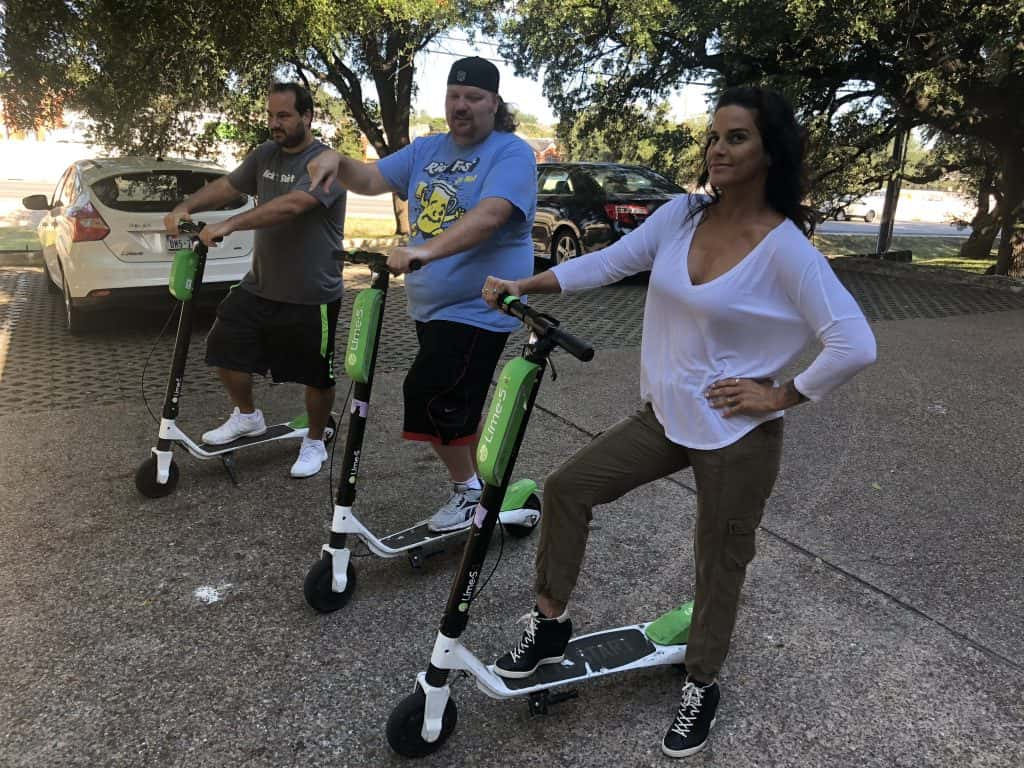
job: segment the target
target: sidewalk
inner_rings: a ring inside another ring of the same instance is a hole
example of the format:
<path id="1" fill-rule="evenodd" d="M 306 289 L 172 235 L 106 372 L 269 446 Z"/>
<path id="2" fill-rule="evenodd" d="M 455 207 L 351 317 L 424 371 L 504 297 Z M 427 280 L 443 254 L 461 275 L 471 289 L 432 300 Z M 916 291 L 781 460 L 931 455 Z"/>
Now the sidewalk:
<path id="1" fill-rule="evenodd" d="M 393 756 L 384 739 L 384 722 L 425 666 L 460 552 L 456 548 L 413 570 L 405 560 L 355 559 L 359 582 L 351 602 L 337 614 L 318 616 L 302 602 L 302 579 L 324 541 L 331 503 L 326 477 L 294 482 L 285 477 L 295 445 L 273 445 L 238 455 L 241 485 L 233 488 L 218 463 L 179 458 L 183 476 L 175 496 L 145 501 L 135 491 L 131 476 L 153 442 L 155 428 L 136 397 L 117 404 L 40 407 L 0 418 L 0 578 L 7 585 L 0 602 L 0 764 L 6 766 L 528 766 L 667 766 L 658 745 L 677 704 L 680 674 L 668 668 L 604 678 L 540 719 L 528 719 L 524 701 L 493 702 L 467 681 L 452 680 L 460 724 L 440 753 L 415 763 Z M 680 766 L 863 768 L 869 766 L 1016 768 L 1024 762 L 1024 598 L 1020 586 L 1024 523 L 1021 516 L 1024 310 L 875 323 L 880 362 L 826 402 L 799 407 L 787 417 L 785 463 L 762 527 L 722 685 L 721 712 L 708 750 Z M 686 471 L 599 508 L 572 613 L 578 632 L 647 619 L 685 599 L 692 589 L 693 476 Z M 560 355 L 557 382 L 545 381 L 516 472 L 539 479 L 637 404 L 638 349 L 602 349 L 588 366 Z M 425 515 L 445 497 L 444 478 L 428 448 L 399 440 L 402 373 L 382 373 L 375 386 L 356 509 L 376 532 L 394 531 Z M 465 641 L 485 661 L 503 651 L 522 631 L 515 619 L 528 609 L 535 539 L 506 540 L 497 569 L 475 603 Z M 223 417 L 223 404 L 213 395 L 186 403 L 185 427 L 196 432 Z M 288 385 L 259 391 L 272 416 L 289 416 L 300 401 L 299 389 Z"/>

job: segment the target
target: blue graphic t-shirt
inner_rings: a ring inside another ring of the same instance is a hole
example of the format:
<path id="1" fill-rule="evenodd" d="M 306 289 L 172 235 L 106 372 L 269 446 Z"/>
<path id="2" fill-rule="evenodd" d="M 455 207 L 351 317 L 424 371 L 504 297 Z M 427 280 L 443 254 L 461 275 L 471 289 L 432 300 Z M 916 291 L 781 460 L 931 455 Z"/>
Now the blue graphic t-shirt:
<path id="1" fill-rule="evenodd" d="M 531 275 L 534 261 L 531 229 L 536 207 L 536 160 L 529 146 L 514 134 L 494 131 L 483 141 L 473 146 L 460 146 L 447 134 L 422 137 L 376 164 L 386 181 L 408 202 L 412 246 L 440 234 L 485 198 L 496 197 L 509 201 L 516 209 L 506 223 L 489 239 L 471 249 L 429 263 L 420 270 L 404 276 L 410 315 L 417 321 L 449 320 L 499 332 L 514 331 L 520 322 L 488 307 L 481 297 L 481 289 L 488 275 L 518 280 Z"/>

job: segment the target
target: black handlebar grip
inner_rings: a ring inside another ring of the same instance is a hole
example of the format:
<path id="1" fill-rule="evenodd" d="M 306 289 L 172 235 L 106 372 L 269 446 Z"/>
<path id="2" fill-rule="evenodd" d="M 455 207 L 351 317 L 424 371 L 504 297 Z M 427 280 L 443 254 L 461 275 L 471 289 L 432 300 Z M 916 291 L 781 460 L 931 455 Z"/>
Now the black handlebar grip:
<path id="1" fill-rule="evenodd" d="M 423 267 L 423 262 L 419 259 L 414 259 L 410 261 L 410 271 L 417 271 Z"/>
<path id="2" fill-rule="evenodd" d="M 584 362 L 589 362 L 594 356 L 594 349 L 590 344 L 558 328 L 551 328 L 549 333 L 553 334 L 556 344 L 573 356 Z"/>
<path id="3" fill-rule="evenodd" d="M 206 225 L 205 222 L 197 222 L 186 220 L 181 220 L 178 224 L 179 233 L 186 234 L 196 237 L 203 229 Z M 214 243 L 219 243 L 223 241 L 224 237 L 218 237 L 213 240 Z"/>

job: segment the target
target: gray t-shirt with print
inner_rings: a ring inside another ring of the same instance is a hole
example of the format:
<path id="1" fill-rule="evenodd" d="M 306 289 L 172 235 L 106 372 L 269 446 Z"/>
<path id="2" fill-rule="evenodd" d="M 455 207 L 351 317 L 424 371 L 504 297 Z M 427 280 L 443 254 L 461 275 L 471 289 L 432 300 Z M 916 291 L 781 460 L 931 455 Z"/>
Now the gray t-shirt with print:
<path id="1" fill-rule="evenodd" d="M 268 141 L 253 150 L 227 178 L 237 190 L 257 197 L 260 205 L 296 190 L 306 192 L 316 198 L 320 204 L 280 224 L 254 230 L 254 252 L 252 269 L 244 276 L 240 287 L 258 296 L 278 302 L 313 305 L 333 302 L 343 296 L 341 265 L 346 193 L 336 182 L 327 193 L 320 187 L 312 190 L 306 166 L 318 154 L 329 148 L 318 140 L 300 153 L 286 153 L 276 142 Z"/>

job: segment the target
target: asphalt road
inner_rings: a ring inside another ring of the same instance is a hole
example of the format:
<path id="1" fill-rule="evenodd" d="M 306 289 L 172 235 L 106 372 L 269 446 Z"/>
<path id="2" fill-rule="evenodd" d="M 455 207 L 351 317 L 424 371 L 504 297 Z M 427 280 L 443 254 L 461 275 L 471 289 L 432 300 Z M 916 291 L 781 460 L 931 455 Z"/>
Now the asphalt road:
<path id="1" fill-rule="evenodd" d="M 960 238 L 967 238 L 970 233 L 969 229 L 961 230 L 950 224 L 929 222 L 909 221 L 897 221 L 894 225 L 894 235 L 907 236 L 938 236 Z M 823 234 L 840 234 L 877 236 L 879 229 L 879 224 L 877 220 L 871 223 L 856 221 L 826 221 L 817 228 L 817 232 Z"/>

